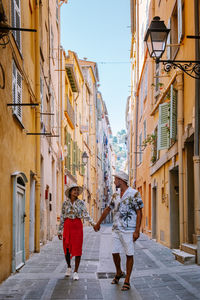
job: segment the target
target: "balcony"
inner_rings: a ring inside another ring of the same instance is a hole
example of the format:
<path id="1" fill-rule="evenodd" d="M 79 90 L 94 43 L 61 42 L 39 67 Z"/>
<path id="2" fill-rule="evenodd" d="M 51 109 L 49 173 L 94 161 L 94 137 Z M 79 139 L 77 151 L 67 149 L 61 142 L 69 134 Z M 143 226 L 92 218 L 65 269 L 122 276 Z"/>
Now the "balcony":
<path id="1" fill-rule="evenodd" d="M 74 129 L 75 127 L 75 113 L 73 108 L 70 102 L 68 97 L 66 97 L 65 110 L 65 116 L 66 116 L 68 121 L 71 128 Z"/>

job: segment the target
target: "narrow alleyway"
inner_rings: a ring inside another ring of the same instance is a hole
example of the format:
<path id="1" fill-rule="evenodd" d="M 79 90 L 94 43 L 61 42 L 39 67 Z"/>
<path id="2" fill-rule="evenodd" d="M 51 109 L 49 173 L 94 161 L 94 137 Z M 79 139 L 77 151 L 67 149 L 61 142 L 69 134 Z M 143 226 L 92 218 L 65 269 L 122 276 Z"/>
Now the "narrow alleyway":
<path id="1" fill-rule="evenodd" d="M 200 267 L 196 265 L 191 265 L 185 266 L 174 260 L 171 250 L 149 239 L 143 234 L 137 242 L 135 263 L 133 275 L 131 281 L 131 290 L 127 292 L 121 292 L 122 279 L 118 286 L 109 284 L 114 274 L 114 267 L 111 254 L 111 225 L 103 225 L 100 232 L 95 233 L 91 227 L 84 227 L 84 244 L 83 255 L 79 271 L 80 276 L 80 280 L 75 282 L 71 278 L 67 279 L 64 275 L 66 268 L 62 248 L 62 242 L 56 237 L 46 245 L 42 247 L 41 252 L 33 255 L 19 272 L 9 277 L 5 282 L 0 285 L 0 299 L 29 300 L 37 299 L 44 300 L 55 299 L 53 300 L 66 299 L 104 299 L 109 300 L 114 299 L 118 300 L 125 299 L 145 299 L 143 300 L 166 299 L 171 300 L 178 299 L 191 300 L 200 299 Z M 125 257 L 123 257 L 123 270 L 125 270 Z"/>

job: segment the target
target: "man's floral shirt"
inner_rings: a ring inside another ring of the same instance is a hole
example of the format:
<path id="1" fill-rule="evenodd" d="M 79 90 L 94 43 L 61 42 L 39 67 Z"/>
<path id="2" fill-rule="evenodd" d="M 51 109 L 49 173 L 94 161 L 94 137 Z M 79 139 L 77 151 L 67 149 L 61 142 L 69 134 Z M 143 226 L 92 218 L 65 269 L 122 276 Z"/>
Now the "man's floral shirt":
<path id="1" fill-rule="evenodd" d="M 113 211 L 113 225 L 112 229 L 121 231 L 126 232 L 134 232 L 136 227 L 136 223 L 137 215 L 136 211 L 142 208 L 143 208 L 143 204 L 140 193 L 136 190 L 135 190 L 130 187 L 125 191 L 121 199 L 118 194 L 114 194 L 111 200 L 108 205 Z"/>
<path id="2" fill-rule="evenodd" d="M 90 216 L 86 208 L 84 201 L 77 198 L 74 202 L 73 205 L 69 198 L 67 198 L 63 203 L 60 218 L 60 223 L 58 231 L 58 234 L 62 234 L 63 229 L 64 225 L 64 222 L 66 218 L 73 219 L 78 218 L 82 219 L 82 218 L 90 223 L 92 226 L 96 224 L 94 223 L 93 219 Z"/>

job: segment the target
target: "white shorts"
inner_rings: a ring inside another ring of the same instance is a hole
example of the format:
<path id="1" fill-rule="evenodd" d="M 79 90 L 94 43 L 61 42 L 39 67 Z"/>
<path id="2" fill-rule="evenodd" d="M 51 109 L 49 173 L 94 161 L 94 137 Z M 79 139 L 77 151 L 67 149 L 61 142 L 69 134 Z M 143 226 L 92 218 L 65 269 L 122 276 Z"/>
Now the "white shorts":
<path id="1" fill-rule="evenodd" d="M 125 254 L 129 256 L 133 256 L 134 254 L 135 243 L 133 240 L 133 232 L 129 232 L 113 231 L 112 234 L 112 253 L 120 253 L 125 252 Z"/>

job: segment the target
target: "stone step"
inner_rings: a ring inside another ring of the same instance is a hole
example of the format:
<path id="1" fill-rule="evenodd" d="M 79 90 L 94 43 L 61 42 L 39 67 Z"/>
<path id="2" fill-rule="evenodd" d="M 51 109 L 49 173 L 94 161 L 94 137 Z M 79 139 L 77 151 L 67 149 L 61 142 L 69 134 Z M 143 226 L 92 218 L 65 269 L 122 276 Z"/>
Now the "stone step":
<path id="1" fill-rule="evenodd" d="M 175 259 L 179 261 L 181 263 L 185 265 L 195 264 L 196 262 L 196 256 L 192 254 L 187 253 L 184 251 L 182 251 L 178 249 L 173 249 L 171 253 L 175 255 Z"/>
<path id="2" fill-rule="evenodd" d="M 188 253 L 196 256 L 197 254 L 197 245 L 195 244 L 183 243 L 181 246 L 181 250 Z"/>

